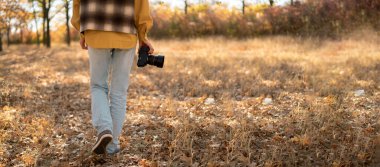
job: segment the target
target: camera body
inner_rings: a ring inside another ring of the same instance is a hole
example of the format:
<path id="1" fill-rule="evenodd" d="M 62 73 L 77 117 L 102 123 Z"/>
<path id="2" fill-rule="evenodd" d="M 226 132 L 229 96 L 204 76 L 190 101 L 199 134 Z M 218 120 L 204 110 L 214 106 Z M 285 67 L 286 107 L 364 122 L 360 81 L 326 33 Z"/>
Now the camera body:
<path id="1" fill-rule="evenodd" d="M 159 68 L 163 68 L 164 62 L 165 57 L 161 55 L 156 55 L 158 56 L 152 55 L 151 55 L 148 53 L 150 49 L 147 45 L 142 45 L 138 52 L 138 59 L 137 66 L 140 67 L 144 67 L 149 64 L 155 66 Z"/>

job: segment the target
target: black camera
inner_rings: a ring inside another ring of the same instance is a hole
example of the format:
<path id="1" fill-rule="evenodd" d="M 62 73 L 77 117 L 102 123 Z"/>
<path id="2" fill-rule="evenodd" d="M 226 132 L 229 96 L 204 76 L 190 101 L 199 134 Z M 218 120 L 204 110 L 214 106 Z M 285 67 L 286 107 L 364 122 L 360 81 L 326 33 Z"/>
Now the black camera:
<path id="1" fill-rule="evenodd" d="M 137 66 L 140 67 L 144 67 L 149 64 L 155 66 L 159 68 L 163 68 L 164 63 L 164 59 L 165 57 L 161 55 L 155 56 L 156 55 L 151 55 L 148 53 L 150 50 L 150 48 L 146 45 L 144 45 L 139 49 L 138 54 L 138 59 Z"/>

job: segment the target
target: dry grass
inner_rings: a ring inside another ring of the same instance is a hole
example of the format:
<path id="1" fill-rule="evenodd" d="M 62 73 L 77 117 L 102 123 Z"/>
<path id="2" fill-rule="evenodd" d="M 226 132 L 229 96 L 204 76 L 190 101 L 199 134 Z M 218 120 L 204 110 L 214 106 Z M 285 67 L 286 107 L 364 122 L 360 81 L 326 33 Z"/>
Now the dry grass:
<path id="1" fill-rule="evenodd" d="M 41 166 L 93 166 L 97 165 L 136 166 L 293 166 L 376 166 L 375 159 L 380 158 L 379 147 L 375 138 L 380 135 L 380 39 L 374 35 L 361 35 L 338 41 L 326 41 L 314 39 L 297 39 L 285 37 L 272 37 L 241 41 L 222 38 L 212 39 L 195 39 L 187 41 L 171 40 L 155 41 L 156 47 L 160 52 L 166 55 L 166 66 L 162 70 L 151 67 L 140 69 L 134 67 L 128 97 L 128 111 L 123 133 L 121 137 L 122 151 L 117 157 L 102 157 L 91 155 L 90 149 L 95 139 L 95 132 L 91 125 L 88 62 L 88 55 L 77 46 L 70 48 L 59 46 L 49 50 L 26 46 L 15 46 L 0 54 L 1 80 L 0 145 L 0 166 L 30 165 Z M 365 95 L 356 97 L 353 92 L 360 89 L 365 90 Z M 272 98 L 274 103 L 267 105 L 262 103 L 264 98 Z"/>

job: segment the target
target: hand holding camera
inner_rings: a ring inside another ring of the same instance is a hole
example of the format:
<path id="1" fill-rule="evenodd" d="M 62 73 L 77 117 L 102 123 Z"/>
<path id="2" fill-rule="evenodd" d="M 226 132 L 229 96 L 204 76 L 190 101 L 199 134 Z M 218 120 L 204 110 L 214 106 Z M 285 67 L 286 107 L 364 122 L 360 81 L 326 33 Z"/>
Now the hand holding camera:
<path id="1" fill-rule="evenodd" d="M 149 64 L 155 66 L 159 68 L 163 68 L 164 62 L 164 56 L 160 55 L 154 56 L 156 55 L 150 55 L 155 51 L 150 43 L 146 44 L 141 44 L 140 42 L 140 48 L 138 52 L 138 59 L 137 66 L 140 67 L 144 67 Z"/>
<path id="2" fill-rule="evenodd" d="M 155 53 L 154 52 L 154 48 L 150 41 L 148 40 L 144 41 L 146 42 L 140 41 L 139 44 L 140 48 L 139 49 L 143 46 L 145 45 L 149 47 L 150 49 L 148 53 L 151 54 Z"/>

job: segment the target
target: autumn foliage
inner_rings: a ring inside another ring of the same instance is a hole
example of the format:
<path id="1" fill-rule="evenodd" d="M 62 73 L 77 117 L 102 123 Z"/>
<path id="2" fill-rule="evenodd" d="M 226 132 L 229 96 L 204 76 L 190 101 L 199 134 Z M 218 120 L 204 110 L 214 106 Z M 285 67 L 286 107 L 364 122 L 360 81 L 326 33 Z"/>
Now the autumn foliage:
<path id="1" fill-rule="evenodd" d="M 358 27 L 367 26 L 378 28 L 380 24 L 377 17 L 380 13 L 380 1 L 374 0 L 309 0 L 303 3 L 296 3 L 292 5 L 270 7 L 269 5 L 261 4 L 248 6 L 244 16 L 239 9 L 228 9 L 224 4 L 217 4 L 213 5 L 207 4 L 195 5 L 191 6 L 187 15 L 178 9 L 174 9 L 162 4 L 154 7 L 153 14 L 155 22 L 155 27 L 151 34 L 156 37 L 187 37 L 217 35 L 240 37 L 246 37 L 269 34 L 313 35 L 314 36 L 335 36 L 350 32 Z"/>

